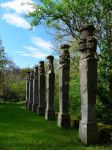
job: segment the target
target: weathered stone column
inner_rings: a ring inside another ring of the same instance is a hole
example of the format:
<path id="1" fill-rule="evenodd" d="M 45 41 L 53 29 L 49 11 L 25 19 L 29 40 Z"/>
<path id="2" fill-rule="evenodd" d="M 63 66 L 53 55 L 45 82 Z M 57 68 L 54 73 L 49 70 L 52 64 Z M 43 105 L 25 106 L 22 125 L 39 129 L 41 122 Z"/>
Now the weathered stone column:
<path id="1" fill-rule="evenodd" d="M 26 96 L 25 107 L 28 108 L 29 98 L 29 81 L 30 75 L 30 71 L 27 71 L 26 74 Z"/>
<path id="2" fill-rule="evenodd" d="M 98 141 L 98 132 L 96 120 L 95 116 L 96 108 L 95 110 L 96 103 L 96 99 L 97 81 L 97 67 L 96 48 L 97 43 L 96 39 L 93 37 L 93 33 L 95 29 L 94 26 L 90 25 L 86 25 L 88 26 L 85 26 L 80 29 L 81 34 L 79 44 L 80 58 L 80 85 L 81 103 L 81 119 L 79 129 L 79 136 L 82 142 L 87 145 L 94 144 L 96 144 Z"/>
<path id="3" fill-rule="evenodd" d="M 32 112 L 37 112 L 38 100 L 38 66 L 34 67 L 34 73 L 33 86 L 33 101 L 32 108 Z"/>
<path id="4" fill-rule="evenodd" d="M 45 85 L 45 72 L 44 65 L 44 61 L 40 61 L 39 64 L 38 72 L 39 70 L 38 79 L 38 86 L 39 90 L 38 88 L 39 92 L 38 95 L 39 93 L 38 97 L 39 99 L 38 103 L 37 114 L 43 116 L 45 115 L 45 95 L 46 91 L 44 90 L 46 90 Z"/>
<path id="5" fill-rule="evenodd" d="M 30 73 L 30 78 L 29 82 L 30 80 L 29 85 L 29 98 L 28 109 L 31 110 L 32 110 L 33 96 L 33 70 L 31 70 Z"/>
<path id="6" fill-rule="evenodd" d="M 59 70 L 59 108 L 58 121 L 58 125 L 59 127 L 63 127 L 68 128 L 70 125 L 70 116 L 68 112 L 68 108 L 69 96 L 69 82 L 70 66 L 70 57 L 69 50 L 70 46 L 69 45 L 65 45 L 65 44 L 61 46 L 62 52 L 60 56 L 59 65 L 60 63 Z"/>
<path id="7" fill-rule="evenodd" d="M 54 104 L 54 86 L 55 76 L 53 63 L 54 57 L 53 56 L 49 56 L 47 57 L 48 61 L 48 70 L 46 84 L 47 84 L 47 88 L 46 101 L 46 106 L 45 119 L 48 120 L 54 120 L 55 119 Z"/>

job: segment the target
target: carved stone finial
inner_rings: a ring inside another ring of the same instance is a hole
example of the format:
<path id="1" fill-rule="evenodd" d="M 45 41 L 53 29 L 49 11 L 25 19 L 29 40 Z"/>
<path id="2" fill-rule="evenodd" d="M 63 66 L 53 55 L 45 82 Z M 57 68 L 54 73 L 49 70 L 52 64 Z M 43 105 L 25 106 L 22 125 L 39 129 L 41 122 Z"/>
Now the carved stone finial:
<path id="1" fill-rule="evenodd" d="M 95 31 L 95 27 L 91 24 L 86 24 L 88 25 L 84 25 L 79 29 L 80 31 L 81 32 L 85 30 L 90 30 Z"/>
<path id="2" fill-rule="evenodd" d="M 40 66 L 41 65 L 44 65 L 44 61 L 39 61 Z"/>
<path id="3" fill-rule="evenodd" d="M 88 40 L 84 39 L 80 39 L 78 43 L 79 43 L 79 48 L 78 46 L 79 50 L 79 51 L 83 52 L 84 51 L 87 49 L 86 42 Z"/>
<path id="4" fill-rule="evenodd" d="M 54 59 L 55 58 L 51 55 L 47 56 L 47 58 L 49 61 L 53 61 Z"/>
<path id="5" fill-rule="evenodd" d="M 70 45 L 66 44 L 62 44 L 61 47 L 61 49 L 69 49 L 70 47 Z"/>
<path id="6" fill-rule="evenodd" d="M 44 61 L 39 61 L 39 69 L 38 67 L 39 73 L 40 75 L 44 75 L 45 73 L 44 65 Z"/>
<path id="7" fill-rule="evenodd" d="M 34 72 L 31 68 L 30 73 L 30 80 L 33 80 L 34 76 Z"/>
<path id="8" fill-rule="evenodd" d="M 26 74 L 30 74 L 30 71 L 27 71 Z"/>
<path id="9" fill-rule="evenodd" d="M 34 68 L 34 72 L 36 72 L 38 70 L 38 66 L 35 66 Z"/>
<path id="10" fill-rule="evenodd" d="M 29 80 L 30 76 L 30 71 L 27 71 L 26 74 L 26 80 Z"/>
<path id="11" fill-rule="evenodd" d="M 52 55 L 48 55 L 50 56 L 47 56 L 48 64 L 48 70 L 51 72 L 55 71 L 54 70 L 53 63 L 54 57 Z"/>
<path id="12" fill-rule="evenodd" d="M 82 39 L 89 37 L 89 36 L 93 36 L 93 32 L 95 31 L 95 27 L 94 26 L 90 24 L 89 26 L 89 24 L 84 26 L 83 26 L 80 28 L 81 36 Z"/>
<path id="13" fill-rule="evenodd" d="M 93 35 L 93 31 L 95 31 L 95 29 L 93 25 L 85 25 L 87 26 L 83 26 L 80 30 L 81 32 L 81 36 L 79 42 L 79 50 L 81 53 L 80 57 L 81 59 L 88 58 L 95 58 L 96 57 L 97 58 L 96 50 L 97 44 L 97 42 Z"/>
<path id="14" fill-rule="evenodd" d="M 38 77 L 38 66 L 35 66 L 34 69 L 34 79 L 37 79 Z"/>
<path id="15" fill-rule="evenodd" d="M 61 46 L 61 50 L 62 49 L 60 57 L 59 62 L 61 66 L 60 67 L 68 66 L 69 68 L 70 62 L 70 57 L 69 50 L 70 46 L 65 44 Z"/>
<path id="16" fill-rule="evenodd" d="M 96 51 L 97 41 L 94 37 L 88 37 L 87 40 L 87 49 L 91 50 L 92 51 Z"/>

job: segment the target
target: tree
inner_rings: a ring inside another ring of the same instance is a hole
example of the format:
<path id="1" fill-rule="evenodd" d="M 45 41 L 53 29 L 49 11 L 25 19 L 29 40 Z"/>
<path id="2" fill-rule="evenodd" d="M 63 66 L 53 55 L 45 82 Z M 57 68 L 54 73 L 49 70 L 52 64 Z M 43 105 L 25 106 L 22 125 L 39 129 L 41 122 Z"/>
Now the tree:
<path id="1" fill-rule="evenodd" d="M 96 36 L 98 43 L 98 49 L 100 50 L 99 54 L 99 58 L 98 75 L 99 73 L 98 80 L 98 94 L 100 98 L 100 99 L 105 105 L 109 104 L 109 106 L 112 106 L 112 0 L 104 1 L 106 0 L 53 0 L 39 0 L 40 3 L 36 4 L 33 4 L 35 9 L 34 11 L 28 14 L 28 17 L 32 18 L 31 19 L 31 23 L 32 27 L 41 24 L 43 24 L 48 27 L 53 29 L 58 33 L 58 37 L 64 39 L 64 38 L 69 39 L 73 38 L 77 40 L 79 36 L 79 30 L 82 25 L 87 24 L 92 24 L 95 26 L 96 30 Z M 111 111 L 112 113 L 112 108 Z"/>
<path id="2" fill-rule="evenodd" d="M 0 95 L 2 95 L 2 89 L 4 85 L 4 75 L 3 71 L 7 60 L 6 61 L 6 56 L 4 48 L 2 45 L 2 41 L 0 39 Z"/>
<path id="3" fill-rule="evenodd" d="M 30 69 L 31 68 L 27 68 L 21 69 L 13 62 L 13 60 L 6 55 L 5 50 L 5 49 L 2 44 L 2 41 L 0 41 L 0 99 L 1 99 L 5 101 L 16 101 L 25 100 L 25 81 L 26 71 Z"/>
<path id="4" fill-rule="evenodd" d="M 4 47 L 2 45 L 2 41 L 0 39 L 0 74 L 2 72 L 6 61 L 6 55 L 5 57 Z"/>
<path id="5" fill-rule="evenodd" d="M 33 4 L 35 9 L 36 10 L 28 14 L 28 17 L 30 17 L 32 21 L 31 24 L 33 26 L 40 25 L 38 24 L 43 24 L 47 26 L 55 29 L 59 31 L 61 31 L 61 33 L 64 37 L 67 36 L 71 36 L 75 38 L 76 40 L 78 37 L 78 33 L 80 26 L 81 26 L 87 23 L 91 23 L 95 25 L 97 32 L 96 36 L 100 38 L 99 40 L 99 44 L 101 47 L 101 43 L 105 40 L 105 37 L 107 37 L 111 43 L 112 30 L 111 26 L 112 20 L 111 14 L 112 16 L 112 4 L 111 6 L 112 0 L 105 1 L 105 0 L 59 0 L 39 0 L 40 4 Z"/>

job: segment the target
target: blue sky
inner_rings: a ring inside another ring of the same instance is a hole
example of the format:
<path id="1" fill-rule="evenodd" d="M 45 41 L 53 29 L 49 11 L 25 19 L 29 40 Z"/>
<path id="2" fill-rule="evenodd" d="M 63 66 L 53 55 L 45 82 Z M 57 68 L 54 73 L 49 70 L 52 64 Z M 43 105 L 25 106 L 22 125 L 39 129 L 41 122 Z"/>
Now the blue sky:
<path id="1" fill-rule="evenodd" d="M 25 67 L 32 67 L 36 64 L 38 64 L 38 61 L 43 60 L 45 60 L 46 56 L 53 54 L 54 54 L 51 36 L 48 33 L 48 32 L 44 26 L 39 26 L 32 30 L 29 30 L 30 26 L 29 22 L 24 17 L 24 13 L 28 13 L 26 12 L 34 10 L 33 9 L 31 6 L 21 5 L 22 2 L 35 2 L 32 0 L 0 0 L 0 37 L 3 42 L 3 46 L 5 47 L 5 51 L 8 55 L 18 66 L 22 68 Z"/>

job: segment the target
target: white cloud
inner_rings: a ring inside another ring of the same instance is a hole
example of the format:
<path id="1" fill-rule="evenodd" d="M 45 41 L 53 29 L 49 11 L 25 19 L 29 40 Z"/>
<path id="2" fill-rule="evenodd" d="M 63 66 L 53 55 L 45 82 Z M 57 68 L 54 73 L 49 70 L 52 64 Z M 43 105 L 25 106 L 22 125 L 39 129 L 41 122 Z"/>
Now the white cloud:
<path id="1" fill-rule="evenodd" d="M 38 47 L 43 48 L 41 49 L 51 50 L 53 46 L 51 43 L 51 42 L 45 40 L 39 37 L 33 37 L 32 40 L 33 44 L 37 46 Z"/>
<path id="2" fill-rule="evenodd" d="M 13 25 L 17 27 L 24 28 L 24 29 L 28 29 L 30 28 L 30 24 L 23 18 L 23 14 L 28 14 L 26 13 L 34 11 L 34 1 L 32 0 L 13 0 L 11 1 L 0 3 L 0 7 L 6 9 L 4 10 L 8 10 L 8 12 L 4 14 L 3 15 L 2 17 L 8 24 Z M 28 5 L 28 4 L 32 4 L 33 5 Z M 13 9 L 13 14 L 12 12 Z"/>
<path id="3" fill-rule="evenodd" d="M 24 46 L 23 48 L 32 52 L 33 50 L 33 52 L 38 50 L 37 49 L 37 48 L 30 46 Z"/>
<path id="4" fill-rule="evenodd" d="M 4 8 L 8 10 L 13 10 L 17 13 L 20 14 L 29 13 L 27 12 L 32 12 L 34 10 L 34 6 L 32 5 L 28 5 L 28 3 L 33 4 L 34 4 L 33 0 L 13 0 L 11 1 L 10 1 L 3 3 L 0 4 L 0 7 Z"/>
<path id="5" fill-rule="evenodd" d="M 22 56 L 25 56 L 35 58 L 41 60 L 41 59 L 45 59 L 46 57 L 46 55 L 45 54 L 41 52 L 37 52 L 29 53 L 22 52 L 20 53 L 16 53 Z"/>
<path id="6" fill-rule="evenodd" d="M 44 51 L 40 51 L 39 49 L 29 46 L 30 47 L 26 46 L 25 49 L 28 49 L 22 52 L 16 52 L 16 54 L 29 57 L 32 57 L 40 60 L 41 59 L 45 59 L 48 54 L 43 52 Z M 35 49 L 36 49 L 36 50 L 35 51 Z"/>
<path id="7" fill-rule="evenodd" d="M 44 59 L 49 55 L 53 53 L 53 50 L 51 48 L 54 46 L 50 43 L 52 42 L 47 41 L 42 38 L 38 37 L 33 37 L 31 40 L 34 45 L 35 46 L 23 46 L 24 51 L 22 52 L 18 51 L 20 52 L 16 52 L 16 54 L 24 56 L 31 57 L 35 58 L 39 60 Z"/>
<path id="8" fill-rule="evenodd" d="M 4 20 L 9 24 L 11 25 L 15 25 L 14 26 L 26 29 L 29 29 L 30 28 L 30 24 L 23 18 L 14 13 L 13 14 L 11 13 L 7 13 L 3 15 L 2 18 Z"/>

